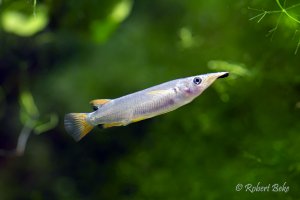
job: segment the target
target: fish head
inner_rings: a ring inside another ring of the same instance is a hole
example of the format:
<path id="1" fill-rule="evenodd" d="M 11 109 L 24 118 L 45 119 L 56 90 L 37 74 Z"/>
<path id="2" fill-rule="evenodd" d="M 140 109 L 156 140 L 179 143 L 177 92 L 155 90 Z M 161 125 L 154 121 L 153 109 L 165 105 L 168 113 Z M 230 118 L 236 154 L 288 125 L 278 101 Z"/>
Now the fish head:
<path id="1" fill-rule="evenodd" d="M 216 79 L 221 78 L 227 77 L 230 74 L 227 72 L 217 72 L 215 73 L 211 73 L 193 76 L 181 79 L 180 80 L 177 85 L 177 86 L 181 92 L 182 91 L 184 95 L 189 97 L 194 98 L 198 96 L 213 83 Z"/>

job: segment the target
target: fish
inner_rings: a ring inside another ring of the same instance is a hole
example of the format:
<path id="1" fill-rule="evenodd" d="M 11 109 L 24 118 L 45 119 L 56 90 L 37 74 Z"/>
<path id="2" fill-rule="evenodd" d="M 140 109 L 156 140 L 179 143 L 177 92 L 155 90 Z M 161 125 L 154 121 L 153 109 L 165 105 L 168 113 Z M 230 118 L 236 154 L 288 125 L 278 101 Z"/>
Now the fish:
<path id="1" fill-rule="evenodd" d="M 96 126 L 100 126 L 103 128 L 108 128 L 118 126 L 123 126 L 170 112 L 180 107 L 189 103 L 204 92 L 216 79 L 229 76 L 229 72 L 214 72 L 216 73 L 211 73 L 187 77 L 173 80 L 139 91 L 114 99 L 97 99 L 90 102 L 94 111 L 89 113 L 70 113 L 65 115 L 64 122 L 66 132 L 73 137 L 75 141 L 79 141 L 91 131 Z"/>

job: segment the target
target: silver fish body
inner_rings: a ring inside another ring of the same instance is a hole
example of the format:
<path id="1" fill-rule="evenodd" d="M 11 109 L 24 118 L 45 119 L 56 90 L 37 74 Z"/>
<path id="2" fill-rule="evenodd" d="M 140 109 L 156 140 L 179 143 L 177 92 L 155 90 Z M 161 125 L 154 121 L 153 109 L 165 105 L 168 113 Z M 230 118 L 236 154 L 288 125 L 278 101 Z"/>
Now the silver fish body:
<path id="1" fill-rule="evenodd" d="M 174 110 L 190 102 L 198 96 L 218 78 L 220 78 L 228 76 L 228 72 L 218 72 L 178 79 L 164 83 L 118 98 L 110 100 L 106 100 L 98 104 L 93 103 L 96 108 L 96 111 L 89 113 L 75 113 L 67 114 L 65 118 L 65 126 L 68 133 L 69 133 L 77 140 L 81 139 L 88 131 L 79 127 L 79 129 L 75 127 L 79 125 L 83 122 L 83 126 L 90 129 L 97 125 L 102 124 L 104 128 L 115 126 L 122 126 L 169 112 Z"/>
<path id="2" fill-rule="evenodd" d="M 112 123 L 118 123 L 125 125 L 137 119 L 144 118 L 148 118 L 174 110 L 179 107 L 189 102 L 189 98 L 185 98 L 182 92 L 178 90 L 178 88 L 174 87 L 178 81 L 175 80 L 137 92 L 118 98 L 112 100 L 98 108 L 95 112 L 88 114 L 87 120 L 94 125 Z"/>

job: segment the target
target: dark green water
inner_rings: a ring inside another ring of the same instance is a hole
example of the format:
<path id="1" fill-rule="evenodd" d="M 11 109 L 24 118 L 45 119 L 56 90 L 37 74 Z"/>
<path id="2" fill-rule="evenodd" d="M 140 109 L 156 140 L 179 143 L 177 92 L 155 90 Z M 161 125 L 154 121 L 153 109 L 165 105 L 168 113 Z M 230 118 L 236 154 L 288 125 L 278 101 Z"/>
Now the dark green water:
<path id="1" fill-rule="evenodd" d="M 0 199 L 65 199 L 131 199 L 171 199 L 210 199 L 300 199 L 300 52 L 297 48 L 300 38 L 300 7 L 296 1 L 278 2 L 286 8 L 286 13 L 280 9 L 276 1 L 198 1 L 160 0 L 130 1 L 107 0 L 99 1 L 37 1 L 35 8 L 32 1 L 19 1 L 8 0 L 0 2 L 0 148 L 4 150 L 14 149 L 22 129 L 26 126 L 30 134 L 23 156 L 9 156 L 7 152 L 1 151 L 0 164 Z M 177 78 L 216 71 L 230 71 L 230 77 L 219 80 L 192 103 L 168 114 L 127 126 L 101 130 L 96 128 L 78 144 L 63 129 L 64 113 L 75 112 L 91 112 L 90 100 L 100 98 L 114 98 Z"/>

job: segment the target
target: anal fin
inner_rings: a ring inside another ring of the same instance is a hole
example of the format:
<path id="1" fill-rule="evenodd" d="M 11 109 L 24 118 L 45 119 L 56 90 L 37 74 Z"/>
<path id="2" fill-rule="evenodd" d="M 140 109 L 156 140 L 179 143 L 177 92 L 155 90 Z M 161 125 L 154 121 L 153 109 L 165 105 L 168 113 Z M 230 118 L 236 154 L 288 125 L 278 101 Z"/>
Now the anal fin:
<path id="1" fill-rule="evenodd" d="M 149 118 L 150 117 L 144 117 L 146 116 L 142 117 L 139 117 L 132 120 L 131 123 L 133 123 L 141 121 Z"/>
<path id="2" fill-rule="evenodd" d="M 126 124 L 119 122 L 115 122 L 113 123 L 103 124 L 102 127 L 104 128 L 108 128 L 116 126 L 122 126 L 126 125 Z"/>

